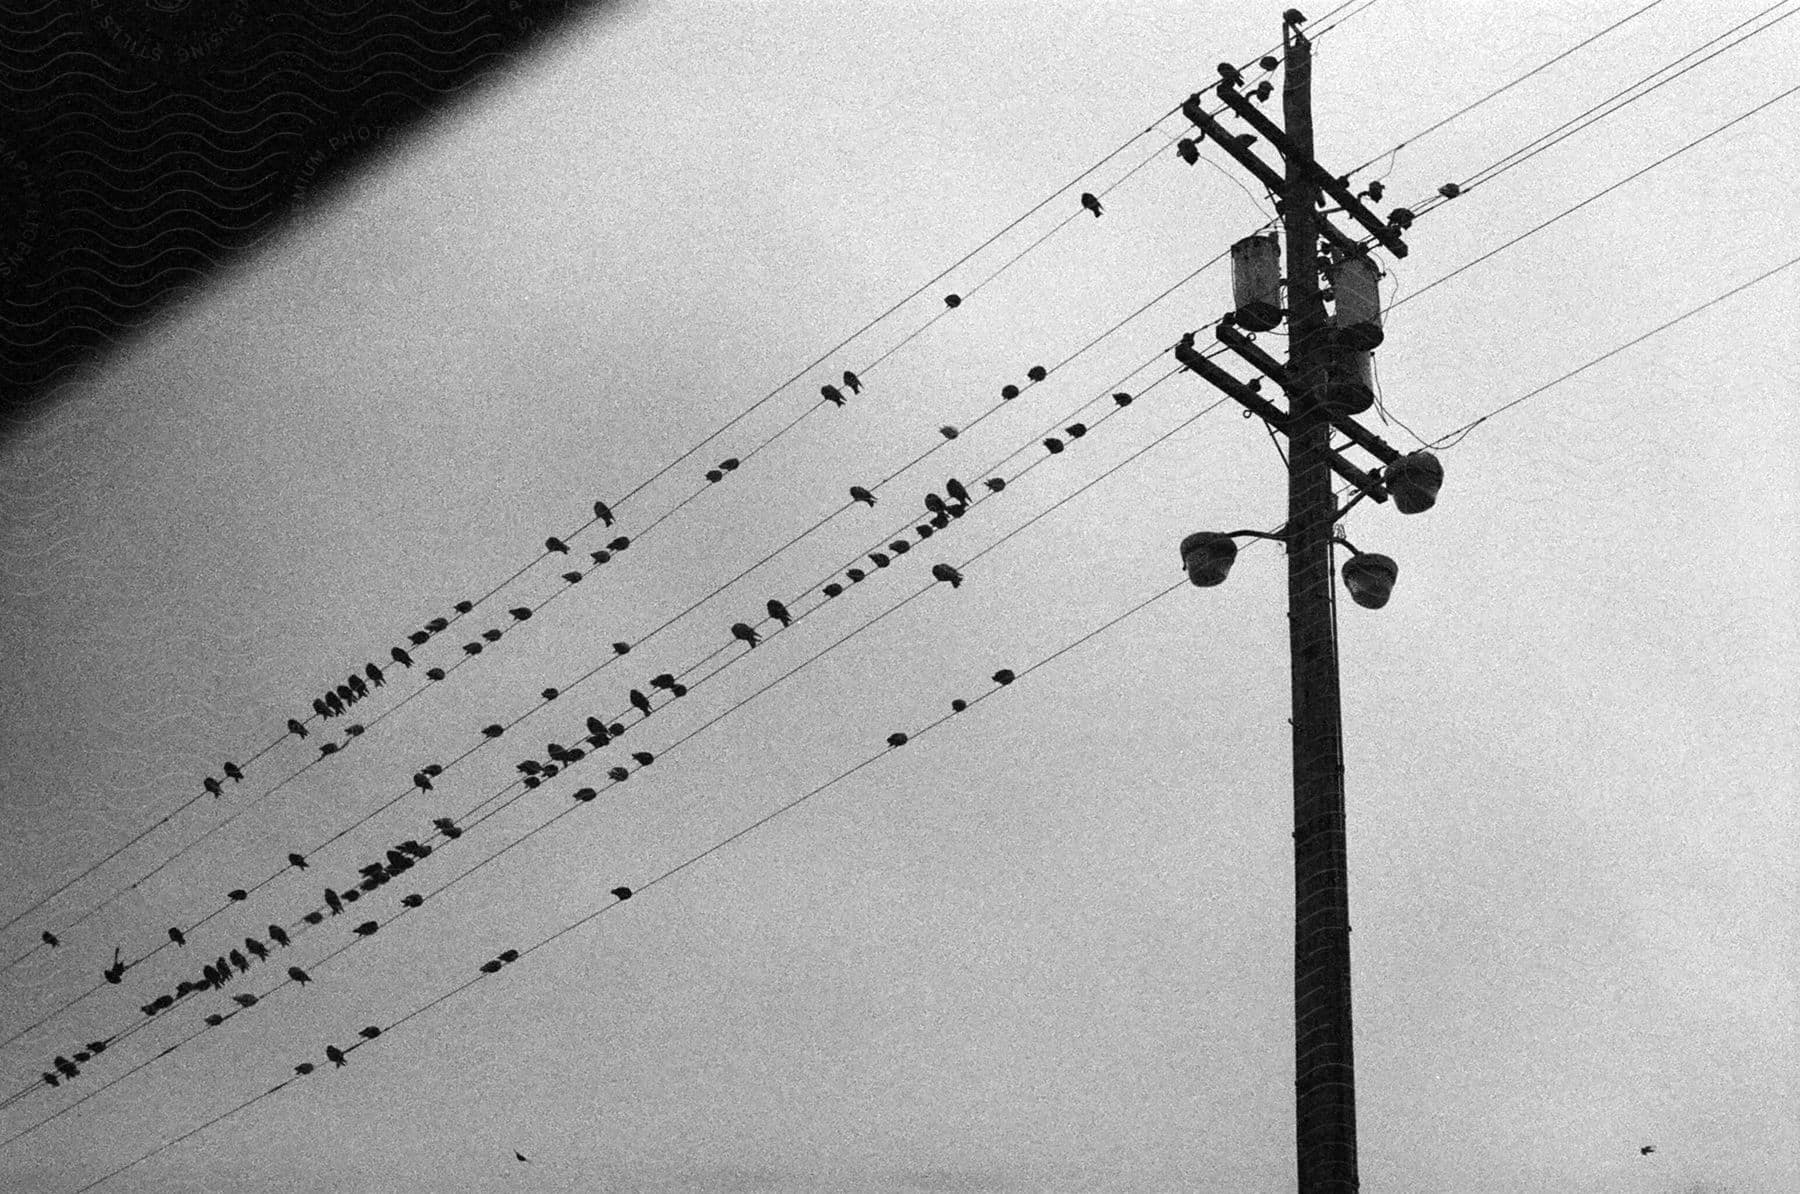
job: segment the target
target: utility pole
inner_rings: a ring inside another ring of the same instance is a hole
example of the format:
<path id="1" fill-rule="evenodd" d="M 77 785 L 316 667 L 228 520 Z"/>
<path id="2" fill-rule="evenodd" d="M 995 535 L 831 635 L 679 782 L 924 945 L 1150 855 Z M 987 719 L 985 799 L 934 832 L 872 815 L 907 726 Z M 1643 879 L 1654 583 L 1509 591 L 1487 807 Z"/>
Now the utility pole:
<path id="1" fill-rule="evenodd" d="M 1341 720 L 1333 604 L 1331 538 L 1338 508 L 1327 459 L 1331 427 L 1323 412 L 1330 335 L 1318 279 L 1320 191 L 1314 176 L 1310 44 L 1297 28 L 1284 30 L 1283 117 L 1291 152 L 1286 159 L 1282 209 L 1286 246 L 1290 397 L 1287 549 L 1291 682 L 1296 922 L 1294 944 L 1297 1156 L 1300 1194 L 1338 1194 L 1358 1190 L 1353 1058 L 1346 829 Z"/>
<path id="2" fill-rule="evenodd" d="M 1299 1194 L 1352 1194 L 1359 1189 L 1355 1116 L 1345 796 L 1332 556 L 1339 545 L 1351 552 L 1342 574 L 1356 604 L 1377 609 L 1385 605 L 1398 569 L 1392 558 L 1358 551 L 1335 528 L 1340 517 L 1366 496 L 1411 515 L 1432 507 L 1444 474 L 1428 450 L 1402 454 L 1351 418 L 1374 403 L 1368 387 L 1369 351 L 1380 344 L 1378 269 L 1369 257 L 1375 245 L 1405 257 L 1401 232 L 1412 224 L 1413 213 L 1397 207 L 1382 221 L 1361 200 L 1380 200 L 1379 184 L 1358 195 L 1314 160 L 1310 44 L 1298 27 L 1305 19 L 1291 9 L 1284 16 L 1284 60 L 1261 59 L 1264 70 L 1283 69 L 1283 127 L 1278 128 L 1255 105 L 1270 93 L 1266 83 L 1247 96 L 1239 68 L 1222 62 L 1216 96 L 1255 132 L 1228 133 L 1195 93 L 1182 106 L 1183 115 L 1275 195 L 1285 242 L 1285 305 L 1273 237 L 1253 235 L 1233 246 L 1235 309 L 1217 323 L 1217 340 L 1281 388 L 1289 401 L 1285 411 L 1197 350 L 1192 332 L 1174 350 L 1179 362 L 1288 437 L 1288 519 L 1280 531 L 1195 532 L 1181 541 L 1181 556 L 1195 586 L 1222 584 L 1244 536 L 1279 539 L 1287 550 L 1292 719 L 1295 892 L 1294 986 L 1296 1145 Z M 1284 365 L 1252 343 L 1254 332 L 1273 328 L 1285 317 L 1290 351 Z M 1367 244 L 1344 233 L 1321 210 L 1327 196 L 1369 233 Z M 1281 154 L 1285 169 L 1279 173 L 1249 148 L 1259 137 Z M 1353 445 L 1375 456 L 1378 466 L 1365 471 L 1342 454 Z M 1338 508 L 1334 474 L 1360 491 L 1342 511 Z M 1179 153 L 1192 164 L 1197 144 L 1185 142 Z M 1321 266 L 1330 263 L 1331 287 L 1321 287 Z M 1333 449 L 1334 431 L 1349 441 Z"/>

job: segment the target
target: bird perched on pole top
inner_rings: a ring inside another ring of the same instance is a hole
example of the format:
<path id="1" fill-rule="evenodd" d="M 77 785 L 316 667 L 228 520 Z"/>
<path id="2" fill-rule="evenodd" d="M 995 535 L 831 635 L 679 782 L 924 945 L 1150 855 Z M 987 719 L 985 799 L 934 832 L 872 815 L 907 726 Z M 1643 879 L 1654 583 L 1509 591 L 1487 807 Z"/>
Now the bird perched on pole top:
<path id="1" fill-rule="evenodd" d="M 1103 214 L 1103 208 L 1099 200 L 1093 193 L 1083 192 L 1080 197 L 1080 201 L 1083 208 L 1093 213 L 1097 218 Z"/>
<path id="2" fill-rule="evenodd" d="M 1298 26 L 1307 22 L 1307 18 L 1296 8 L 1289 8 L 1283 12 L 1283 22 L 1289 26 Z"/>

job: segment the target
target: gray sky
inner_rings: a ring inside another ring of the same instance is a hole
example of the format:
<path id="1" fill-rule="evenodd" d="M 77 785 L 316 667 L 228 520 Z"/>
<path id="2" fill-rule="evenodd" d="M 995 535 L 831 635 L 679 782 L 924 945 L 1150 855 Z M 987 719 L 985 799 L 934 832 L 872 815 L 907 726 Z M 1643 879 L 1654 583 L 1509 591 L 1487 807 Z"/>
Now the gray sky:
<path id="1" fill-rule="evenodd" d="M 282 1080 L 303 1060 L 322 1070 L 114 1179 L 103 1190 L 1276 1190 L 1292 1188 L 1291 859 L 1283 567 L 1267 546 L 1246 550 L 1225 587 L 1182 589 L 733 845 L 387 1035 L 333 1071 L 321 1052 L 453 988 L 500 950 L 533 942 L 935 719 L 1176 580 L 1182 534 L 1280 522 L 1282 465 L 1262 428 L 1221 408 L 972 563 L 960 590 L 938 587 L 399 922 L 0 1154 L 0 1186 L 70 1191 Z M 262 744 L 318 692 L 460 598 L 476 596 L 881 310 L 1278 34 L 1280 6 L 1205 4 L 649 4 L 580 28 L 281 237 L 119 359 L 3 452 L 0 909 L 10 916 Z M 1795 1050 L 1796 279 L 1790 270 L 1483 424 L 1443 457 L 1449 479 L 1430 514 L 1359 507 L 1346 532 L 1401 565 L 1388 607 L 1341 606 L 1362 1181 L 1369 1191 L 1778 1192 L 1800 1177 Z M 616 532 L 637 535 L 724 457 L 744 454 L 815 401 L 817 383 L 858 368 L 866 391 L 788 434 L 445 682 L 3 979 L 8 1036 L 93 983 L 119 945 L 129 958 L 402 790 L 419 765 L 448 759 L 766 553 L 975 417 L 1032 364 L 1053 365 L 1267 218 L 1216 147 L 1205 166 L 1157 158 L 893 356 L 871 363 L 1077 207 L 1066 195 L 628 503 Z M 1800 237 L 1790 99 L 1396 310 L 1377 361 L 1388 410 L 1433 439 L 1789 257 Z M 851 511 L 350 837 L 55 1022 L 2 1049 L 7 1094 L 247 933 L 312 908 L 322 885 L 507 784 L 513 765 L 657 672 L 691 665 L 776 595 L 794 605 L 950 476 L 1015 475 L 1049 424 L 1095 395 L 1144 388 L 1170 364 L 1118 380 L 1228 305 L 1229 277 L 1216 266 Z M 1320 157 L 1346 171 L 1635 7 L 1380 2 L 1319 40 L 1314 84 Z M 1785 23 L 1418 222 L 1392 284 L 1405 295 L 1793 84 L 1800 25 Z M 658 750 L 923 585 L 930 562 L 962 562 L 1215 399 L 1198 378 L 1175 377 L 925 545 L 630 732 L 625 749 Z M 1373 168 L 1399 203 L 1430 196 L 1765 5 L 1671 1 Z M 316 752 L 292 743 L 0 939 L 9 958 L 256 798 Z M 592 762 L 517 802 L 360 906 L 378 919 L 564 808 Z M 0 1112 L 7 1137 L 198 1028 L 217 994 L 185 1002 L 67 1083 Z M 544 562 L 420 654 L 420 667 L 562 585 Z M 1077 189 L 1108 187 L 1180 129 L 1173 116 Z M 339 918 L 287 951 L 304 966 L 352 938 Z"/>

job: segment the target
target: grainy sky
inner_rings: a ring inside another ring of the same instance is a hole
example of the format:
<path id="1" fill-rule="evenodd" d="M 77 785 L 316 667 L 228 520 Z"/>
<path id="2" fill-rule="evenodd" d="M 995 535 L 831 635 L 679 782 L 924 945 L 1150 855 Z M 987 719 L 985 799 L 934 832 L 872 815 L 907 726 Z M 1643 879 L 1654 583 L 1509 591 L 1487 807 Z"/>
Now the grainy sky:
<path id="1" fill-rule="evenodd" d="M 281 1082 L 306 1060 L 321 1069 L 110 1180 L 106 1191 L 1280 1190 L 1293 1188 L 1290 801 L 1283 566 L 1267 545 L 1246 550 L 1226 586 L 1180 589 L 927 733 L 956 696 L 974 699 L 1177 580 L 1180 536 L 1281 521 L 1282 463 L 1260 426 L 1219 408 L 978 558 L 957 591 L 941 584 L 402 918 L 399 895 L 434 888 L 564 809 L 622 750 L 660 751 L 926 584 L 931 562 L 963 563 L 1218 397 L 1155 354 L 1227 308 L 1229 276 L 1215 265 L 970 429 L 1030 365 L 1054 366 L 1268 218 L 1265 200 L 1215 146 L 1183 165 L 1175 116 L 634 498 L 620 495 L 1199 89 L 1276 42 L 1277 4 L 643 4 L 574 30 L 265 246 L 3 448 L 0 912 L 9 918 L 270 741 L 314 696 L 462 598 L 479 597 L 612 499 L 621 522 L 574 537 L 574 561 L 622 531 L 639 541 L 573 589 L 543 560 L 430 645 L 371 702 L 263 755 L 221 802 L 207 798 L 0 936 L 8 960 L 50 927 L 64 938 L 0 976 L 7 1037 L 91 987 L 118 947 L 133 959 L 305 851 L 310 869 L 288 873 L 4 1050 L 3 1096 L 31 1087 L 51 1056 L 138 1024 L 141 1004 L 270 921 L 292 922 L 388 847 L 476 804 L 656 672 L 745 658 L 276 956 L 314 971 L 302 990 L 271 964 L 169 1010 L 68 1081 L 0 1109 L 5 1139 L 188 1036 L 245 990 L 266 999 L 0 1151 L 6 1189 L 72 1191 Z M 1450 450 L 1438 508 L 1411 518 L 1365 503 L 1345 529 L 1401 567 L 1386 609 L 1341 608 L 1362 1186 L 1369 1191 L 1775 1194 L 1800 1179 L 1796 1035 L 1796 280 L 1789 270 L 1491 419 Z M 1394 310 L 1377 363 L 1388 412 L 1432 440 L 1792 256 L 1800 238 L 1789 99 Z M 1393 145 L 1631 11 L 1633 3 L 1378 3 L 1318 40 L 1315 79 L 1319 155 L 1405 204 L 1464 178 L 1765 6 L 1671 0 L 1389 158 Z M 1793 85 L 1800 25 L 1783 23 L 1420 220 L 1387 285 L 1401 298 Z M 834 571 L 899 527 L 946 477 L 1016 476 L 1078 405 L 1119 389 L 1148 393 L 1083 438 L 902 559 L 749 654 L 728 632 L 776 596 L 805 612 Z M 523 949 L 877 753 L 895 730 L 916 738 L 735 843 L 402 1025 L 504 948 Z M 558 592 L 555 602 L 332 758 L 262 796 L 484 629 Z M 575 679 L 933 446 L 939 450 L 588 681 Z M 546 684 L 568 693 L 330 847 L 321 843 L 537 703 Z M 848 367 L 867 387 L 748 456 Z M 77 925 L 70 923 L 239 810 L 230 825 Z M 335 1070 L 322 1054 L 370 1023 L 389 1030 Z M 365 914 L 386 927 L 328 962 Z M 747 462 L 714 488 L 700 474 L 729 455 Z M 1106 188 L 1099 221 L 1074 202 Z"/>

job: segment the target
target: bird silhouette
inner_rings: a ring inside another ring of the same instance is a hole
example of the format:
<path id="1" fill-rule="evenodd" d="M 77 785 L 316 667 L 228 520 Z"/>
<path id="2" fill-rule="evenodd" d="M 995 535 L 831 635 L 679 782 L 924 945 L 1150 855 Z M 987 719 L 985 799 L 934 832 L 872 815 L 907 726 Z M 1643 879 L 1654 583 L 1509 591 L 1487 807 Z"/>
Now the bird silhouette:
<path id="1" fill-rule="evenodd" d="M 641 766 L 647 766 L 654 762 L 654 756 L 649 752 L 639 751 L 632 753 L 631 758 Z"/>
<path id="2" fill-rule="evenodd" d="M 564 541 L 554 536 L 550 536 L 544 542 L 545 551 L 563 554 L 568 554 L 570 549 Z"/>
<path id="3" fill-rule="evenodd" d="M 462 649 L 464 653 L 471 656 L 478 655 L 484 648 L 484 644 L 479 641 L 472 641 L 463 645 Z"/>
<path id="4" fill-rule="evenodd" d="M 366 1040 L 372 1040 L 376 1038 L 380 1035 L 381 1030 L 379 1026 L 371 1025 L 365 1027 L 359 1031 L 358 1035 Z"/>
<path id="5" fill-rule="evenodd" d="M 288 978 L 297 984 L 304 985 L 312 981 L 307 972 L 297 966 L 290 966 L 287 971 Z"/>
<path id="6" fill-rule="evenodd" d="M 325 1052 L 328 1059 L 333 1062 L 334 1066 L 340 1068 L 346 1065 L 346 1060 L 344 1052 L 334 1045 L 326 1047 Z"/>
<path id="7" fill-rule="evenodd" d="M 1649 1155 L 1656 1152 L 1655 1145 L 1646 1145 L 1640 1146 L 1640 1155 Z"/>
<path id="8" fill-rule="evenodd" d="M 731 632 L 734 637 L 745 642 L 753 649 L 760 641 L 760 636 L 746 623 L 740 621 L 732 625 Z"/>
<path id="9" fill-rule="evenodd" d="M 849 492 L 852 500 L 864 503 L 872 508 L 876 505 L 876 498 L 869 490 L 861 486 L 850 486 Z"/>
<path id="10" fill-rule="evenodd" d="M 947 481 L 945 486 L 946 492 L 953 501 L 967 504 L 970 500 L 970 494 L 959 480 L 953 477 Z"/>
<path id="11" fill-rule="evenodd" d="M 428 777 L 422 771 L 414 774 L 412 778 L 412 783 L 422 791 L 429 791 L 433 790 L 433 786 Z"/>
<path id="12" fill-rule="evenodd" d="M 884 553 L 878 551 L 869 553 L 868 558 L 875 563 L 878 568 L 885 568 L 889 566 L 891 562 L 890 557 Z"/>
<path id="13" fill-rule="evenodd" d="M 249 993 L 241 993 L 232 997 L 234 1001 L 242 1007 L 247 1008 L 254 1006 L 259 1000 L 256 995 Z"/>
<path id="14" fill-rule="evenodd" d="M 440 681 L 444 679 L 446 675 L 445 669 L 438 667 L 431 667 L 425 673 L 426 677 L 432 681 Z"/>
<path id="15" fill-rule="evenodd" d="M 497 973 L 502 969 L 503 965 L 498 959 L 491 959 L 481 965 L 479 969 L 482 973 L 489 974 L 493 974 Z"/>
<path id="16" fill-rule="evenodd" d="M 403 667 L 410 668 L 413 662 L 409 654 L 402 647 L 393 647 L 390 653 L 392 659 Z"/>
<path id="17" fill-rule="evenodd" d="M 992 492 L 998 493 L 1004 490 L 1006 482 L 1001 478 L 996 477 L 987 479 L 982 483 Z"/>
<path id="18" fill-rule="evenodd" d="M 431 637 L 430 632 L 422 629 L 408 634 L 408 642 L 415 646 L 424 645 Z"/>
<path id="19" fill-rule="evenodd" d="M 515 1157 L 517 1161 L 529 1163 L 529 1159 L 515 1149 Z"/>
<path id="20" fill-rule="evenodd" d="M 1307 18 L 1296 8 L 1289 8 L 1283 12 L 1283 20 L 1286 25 L 1293 26 L 1297 26 L 1306 23 Z"/>
<path id="21" fill-rule="evenodd" d="M 578 583 L 584 579 L 584 574 L 579 571 L 570 571 L 561 574 L 561 579 L 570 584 Z"/>
<path id="22" fill-rule="evenodd" d="M 934 515 L 929 521 L 931 526 L 939 530 L 946 528 L 950 521 L 951 515 L 947 509 Z"/>
<path id="23" fill-rule="evenodd" d="M 358 936 L 370 936 L 377 932 L 379 927 L 378 922 L 371 920 L 358 925 L 354 931 Z"/>
<path id="24" fill-rule="evenodd" d="M 1027 372 L 1028 379 L 1035 383 L 1045 381 L 1048 375 L 1047 370 L 1043 365 L 1033 365 Z"/>
<path id="25" fill-rule="evenodd" d="M 528 620 L 532 617 L 533 611 L 527 607 L 517 607 L 509 610 L 509 615 L 514 619 L 518 621 Z"/>
<path id="26" fill-rule="evenodd" d="M 630 900 L 633 894 L 633 889 L 628 886 L 620 886 L 611 889 L 610 894 L 620 901 Z"/>
<path id="27" fill-rule="evenodd" d="M 960 295 L 953 293 L 946 295 L 944 301 L 946 306 L 952 310 L 960 306 L 962 300 Z"/>
<path id="28" fill-rule="evenodd" d="M 326 694 L 324 702 L 332 716 L 341 715 L 344 709 L 344 702 L 334 691 Z"/>
<path id="29" fill-rule="evenodd" d="M 352 692 L 360 699 L 367 696 L 369 691 L 369 686 L 362 676 L 352 673 L 347 679 L 347 683 Z"/>
<path id="30" fill-rule="evenodd" d="M 320 754 L 322 758 L 338 752 L 339 745 L 335 743 L 326 743 L 320 746 Z"/>
<path id="31" fill-rule="evenodd" d="M 1008 669 L 1002 669 L 993 674 L 992 679 L 999 685 L 1004 686 L 1012 683 L 1016 676 L 1012 670 Z"/>
<path id="32" fill-rule="evenodd" d="M 826 384 L 821 387 L 821 394 L 826 400 L 839 407 L 845 406 L 847 401 L 844 395 L 836 386 Z"/>
<path id="33" fill-rule="evenodd" d="M 307 869 L 308 865 L 307 861 L 304 856 L 296 852 L 291 852 L 287 857 L 290 864 L 297 869 Z"/>
<path id="34" fill-rule="evenodd" d="M 330 710 L 322 698 L 314 698 L 311 706 L 315 714 L 322 718 L 329 718 L 331 714 Z"/>
<path id="35" fill-rule="evenodd" d="M 953 712 L 958 713 L 966 710 L 968 706 L 968 702 L 961 698 L 952 699 L 951 706 Z"/>
<path id="36" fill-rule="evenodd" d="M 902 555 L 910 551 L 911 545 L 907 540 L 902 539 L 898 539 L 889 543 L 888 549 L 896 555 Z"/>
<path id="37" fill-rule="evenodd" d="M 614 766 L 608 770 L 607 776 L 615 782 L 623 782 L 629 778 L 630 772 L 622 766 Z"/>
<path id="38" fill-rule="evenodd" d="M 854 394 L 860 393 L 862 386 L 859 378 L 854 372 L 846 370 L 843 374 L 843 381 L 846 387 Z"/>
<path id="39" fill-rule="evenodd" d="M 1066 427 L 1065 430 L 1072 439 L 1078 439 L 1084 436 L 1087 432 L 1087 428 L 1085 424 L 1077 422 Z"/>
<path id="40" fill-rule="evenodd" d="M 250 967 L 250 963 L 241 951 L 234 948 L 228 952 L 228 958 L 240 973 L 246 973 Z"/>
<path id="41" fill-rule="evenodd" d="M 369 682 L 378 688 L 384 684 L 383 672 L 374 662 L 368 662 L 365 668 L 365 674 Z"/>
<path id="42" fill-rule="evenodd" d="M 782 602 L 771 598 L 767 603 L 766 608 L 769 616 L 779 622 L 784 628 L 790 626 L 792 622 L 792 616 Z"/>
<path id="43" fill-rule="evenodd" d="M 847 569 L 846 576 L 853 583 L 859 582 L 865 578 L 866 574 L 863 570 L 855 568 Z"/>
<path id="44" fill-rule="evenodd" d="M 640 689 L 632 688 L 629 694 L 629 701 L 632 706 L 640 711 L 643 716 L 649 716 L 652 710 L 652 706 L 648 697 Z"/>
<path id="45" fill-rule="evenodd" d="M 887 744 L 891 747 L 898 747 L 906 744 L 909 739 L 905 733 L 897 732 L 890 735 L 887 739 Z"/>
<path id="46" fill-rule="evenodd" d="M 1192 138 L 1181 138 L 1176 147 L 1178 156 L 1185 162 L 1190 165 L 1196 164 L 1199 158 L 1197 144 Z"/>
<path id="47" fill-rule="evenodd" d="M 327 888 L 324 892 L 324 901 L 333 916 L 340 914 L 342 910 L 342 905 L 340 897 L 333 889 Z"/>
<path id="48" fill-rule="evenodd" d="M 950 583 L 953 588 L 959 587 L 963 580 L 962 574 L 954 567 L 946 563 L 940 563 L 933 566 L 931 575 L 937 580 Z"/>
<path id="49" fill-rule="evenodd" d="M 928 523 L 916 525 L 914 530 L 920 540 L 924 540 L 930 538 L 935 532 L 935 528 Z"/>
<path id="50" fill-rule="evenodd" d="M 826 597 L 831 598 L 841 595 L 843 591 L 843 585 L 833 582 L 823 586 L 822 591 Z"/>
<path id="51" fill-rule="evenodd" d="M 268 936 L 279 946 L 286 947 L 290 944 L 290 940 L 286 932 L 279 925 L 271 924 L 267 930 Z"/>
<path id="52" fill-rule="evenodd" d="M 952 440 L 958 437 L 959 431 L 955 426 L 949 425 L 940 426 L 940 434 L 947 440 Z"/>
<path id="53" fill-rule="evenodd" d="M 926 509 L 934 513 L 946 511 L 946 504 L 944 499 L 932 491 L 926 495 L 923 503 Z"/>
<path id="54" fill-rule="evenodd" d="M 498 628 L 492 628 L 482 632 L 481 638 L 490 643 L 498 641 L 503 635 L 503 631 Z"/>
<path id="55" fill-rule="evenodd" d="M 1048 437 L 1043 442 L 1045 448 L 1052 454 L 1056 454 L 1064 451 L 1064 445 L 1060 439 L 1053 437 Z"/>
<path id="56" fill-rule="evenodd" d="M 290 733 L 299 738 L 304 738 L 308 736 L 308 732 L 302 724 L 296 719 L 290 718 L 287 723 L 287 728 Z"/>
<path id="57" fill-rule="evenodd" d="M 266 961 L 269 955 L 268 950 L 261 942 L 252 937 L 246 937 L 244 947 L 249 953 L 260 961 Z"/>
<path id="58" fill-rule="evenodd" d="M 1080 197 L 1081 204 L 1086 210 L 1090 211 L 1098 218 L 1103 212 L 1103 208 L 1098 198 L 1092 193 L 1083 192 Z"/>
<path id="59" fill-rule="evenodd" d="M 337 686 L 334 690 L 340 701 L 347 706 L 353 704 L 360 699 L 353 686 L 347 682 Z"/>
<path id="60" fill-rule="evenodd" d="M 652 677 L 649 682 L 652 687 L 666 690 L 671 689 L 676 685 L 674 674 L 665 672 Z"/>
<path id="61" fill-rule="evenodd" d="M 491 739 L 497 738 L 503 735 L 504 731 L 504 727 L 496 723 L 484 727 L 481 732 L 484 737 Z"/>
<path id="62" fill-rule="evenodd" d="M 185 937 L 181 930 L 177 927 L 171 927 L 168 931 L 169 940 L 178 946 L 185 946 Z"/>

